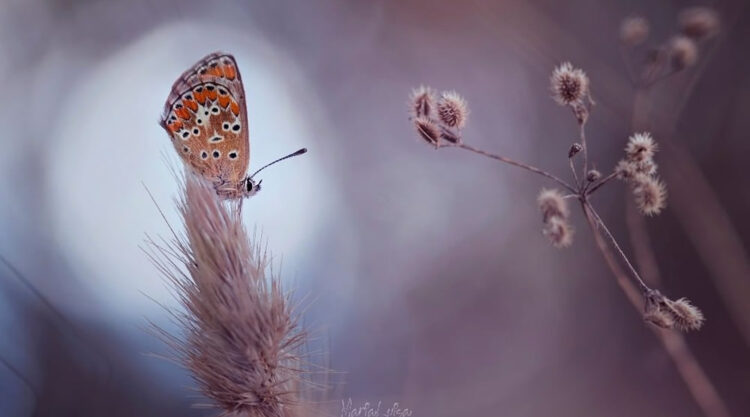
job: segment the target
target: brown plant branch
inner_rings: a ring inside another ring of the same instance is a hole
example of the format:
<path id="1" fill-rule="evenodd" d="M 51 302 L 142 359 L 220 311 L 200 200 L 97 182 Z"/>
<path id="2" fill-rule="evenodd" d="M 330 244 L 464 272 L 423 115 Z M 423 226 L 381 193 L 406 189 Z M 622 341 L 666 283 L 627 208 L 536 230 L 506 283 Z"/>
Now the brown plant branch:
<path id="1" fill-rule="evenodd" d="M 687 345 L 684 336 L 680 333 L 652 328 L 653 332 L 657 337 L 672 360 L 692 396 L 705 415 L 709 417 L 730 417 L 729 411 L 712 383 Z M 596 245 L 609 268 L 615 277 L 618 284 L 623 290 L 634 308 L 639 311 L 643 311 L 643 300 L 636 286 L 628 279 L 628 275 L 620 268 L 613 253 L 606 243 L 598 228 L 599 223 L 588 205 L 584 203 L 582 207 L 587 221 L 594 237 Z"/>
<path id="2" fill-rule="evenodd" d="M 579 192 L 576 189 L 566 182 L 553 174 L 533 166 L 496 154 L 490 153 L 463 143 L 459 143 L 457 144 L 451 144 L 441 145 L 438 147 L 453 147 L 462 149 L 487 157 L 533 172 L 553 180 L 573 193 Z"/>

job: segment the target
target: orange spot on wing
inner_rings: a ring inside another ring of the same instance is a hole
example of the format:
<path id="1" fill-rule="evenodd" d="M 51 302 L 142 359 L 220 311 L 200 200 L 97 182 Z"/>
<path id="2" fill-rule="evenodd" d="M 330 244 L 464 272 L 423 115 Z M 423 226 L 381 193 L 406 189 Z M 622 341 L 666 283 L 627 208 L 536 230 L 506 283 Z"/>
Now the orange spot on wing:
<path id="1" fill-rule="evenodd" d="M 206 98 L 206 91 L 205 89 L 201 91 L 200 92 L 196 91 L 193 92 L 195 97 L 198 102 L 198 103 L 202 104 L 205 102 Z"/>
<path id="2" fill-rule="evenodd" d="M 190 115 L 188 110 L 187 109 L 183 107 L 184 108 L 176 109 L 174 110 L 175 114 L 181 118 L 186 120 L 190 119 Z"/>
<path id="3" fill-rule="evenodd" d="M 239 115 L 239 106 L 236 101 L 232 101 L 230 106 L 231 110 L 235 115 L 235 116 Z"/>
<path id="4" fill-rule="evenodd" d="M 170 125 L 170 129 L 174 132 L 179 130 L 183 127 L 183 123 L 180 121 L 175 121 Z"/>
<path id="5" fill-rule="evenodd" d="M 228 80 L 233 80 L 236 76 L 236 72 L 234 67 L 230 65 L 228 65 L 223 67 L 223 70 L 226 78 L 230 79 Z"/>
<path id="6" fill-rule="evenodd" d="M 209 99 L 212 100 L 216 100 L 217 96 L 217 92 L 216 90 L 210 91 L 206 90 L 206 93 Z"/>
<path id="7" fill-rule="evenodd" d="M 218 100 L 221 107 L 226 108 L 230 101 L 230 100 L 229 96 L 223 95 L 225 96 L 219 96 Z"/>
<path id="8" fill-rule="evenodd" d="M 198 103 L 192 100 L 188 100 L 186 99 L 182 101 L 184 102 L 183 103 L 186 107 L 190 108 L 193 112 L 197 111 L 198 107 Z"/>
<path id="9" fill-rule="evenodd" d="M 209 74 L 213 76 L 222 77 L 223 77 L 223 72 L 220 67 L 216 66 L 218 67 L 210 68 L 207 72 L 207 74 Z"/>

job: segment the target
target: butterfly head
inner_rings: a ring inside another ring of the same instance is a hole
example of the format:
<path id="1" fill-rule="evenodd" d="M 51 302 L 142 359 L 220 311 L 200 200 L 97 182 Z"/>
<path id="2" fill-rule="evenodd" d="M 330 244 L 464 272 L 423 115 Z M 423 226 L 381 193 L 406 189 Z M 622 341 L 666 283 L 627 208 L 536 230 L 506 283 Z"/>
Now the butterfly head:
<path id="1" fill-rule="evenodd" d="M 246 197 L 250 197 L 255 195 L 259 190 L 260 192 L 262 180 L 256 182 L 253 178 L 247 177 L 244 182 L 244 186 L 242 196 L 246 198 Z"/>

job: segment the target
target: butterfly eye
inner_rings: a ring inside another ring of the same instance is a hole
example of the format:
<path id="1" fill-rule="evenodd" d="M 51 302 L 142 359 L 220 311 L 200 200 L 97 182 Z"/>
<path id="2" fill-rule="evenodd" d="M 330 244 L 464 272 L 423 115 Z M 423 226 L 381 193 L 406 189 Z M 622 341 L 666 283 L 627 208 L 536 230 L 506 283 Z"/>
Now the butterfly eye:
<path id="1" fill-rule="evenodd" d="M 221 152 L 218 150 L 214 150 L 212 154 L 212 155 L 214 159 L 218 159 L 221 155 Z"/>
<path id="2" fill-rule="evenodd" d="M 230 127 L 229 123 L 225 122 L 224 122 L 222 126 L 222 129 L 226 131 L 227 131 L 231 128 Z"/>
<path id="3" fill-rule="evenodd" d="M 211 109 L 211 113 L 214 114 L 219 114 L 220 111 L 218 107 L 217 106 L 213 106 Z M 207 112 L 206 114 L 208 114 Z"/>
<path id="4" fill-rule="evenodd" d="M 189 148 L 187 146 L 183 146 L 182 150 L 183 150 L 184 153 L 189 153 Z"/>
<path id="5" fill-rule="evenodd" d="M 202 150 L 200 156 L 201 154 L 201 159 L 206 160 L 208 157 L 208 152 L 204 150 Z"/>
<path id="6" fill-rule="evenodd" d="M 232 150 L 228 155 L 229 159 L 231 159 L 233 160 L 237 158 L 238 156 L 238 155 L 237 151 Z"/>
<path id="7" fill-rule="evenodd" d="M 187 139 L 190 135 L 190 132 L 186 131 L 183 131 L 181 135 L 183 139 Z"/>
<path id="8" fill-rule="evenodd" d="M 203 87 L 198 87 L 195 89 L 196 90 L 194 91 L 199 93 L 203 91 Z"/>
<path id="9" fill-rule="evenodd" d="M 208 141 L 212 143 L 217 143 L 222 141 L 223 139 L 223 137 L 219 136 L 214 136 Z"/>
<path id="10" fill-rule="evenodd" d="M 188 95 L 185 96 L 184 99 L 191 100 L 192 100 L 192 96 L 188 94 Z"/>
<path id="11" fill-rule="evenodd" d="M 222 88 L 219 89 L 219 94 L 224 95 L 228 94 L 227 93 L 227 91 Z"/>
<path id="12" fill-rule="evenodd" d="M 200 130 L 198 128 L 194 128 L 192 132 L 194 136 L 195 134 L 196 136 L 200 134 Z"/>
<path id="13" fill-rule="evenodd" d="M 241 128 L 239 124 L 235 124 L 232 126 L 232 130 L 236 132 L 238 132 L 240 129 Z"/>

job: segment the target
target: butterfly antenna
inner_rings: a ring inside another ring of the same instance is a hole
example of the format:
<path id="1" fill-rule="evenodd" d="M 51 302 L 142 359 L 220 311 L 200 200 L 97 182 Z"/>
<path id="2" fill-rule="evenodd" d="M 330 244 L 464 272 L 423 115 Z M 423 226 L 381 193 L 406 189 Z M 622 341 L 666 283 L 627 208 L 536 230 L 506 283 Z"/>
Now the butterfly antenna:
<path id="1" fill-rule="evenodd" d="M 289 158 L 290 158 L 304 154 L 307 152 L 307 148 L 303 148 L 293 153 L 280 158 L 269 163 L 259 169 L 252 174 L 249 178 L 251 179 L 261 171 L 270 166 L 277 163 Z"/>

